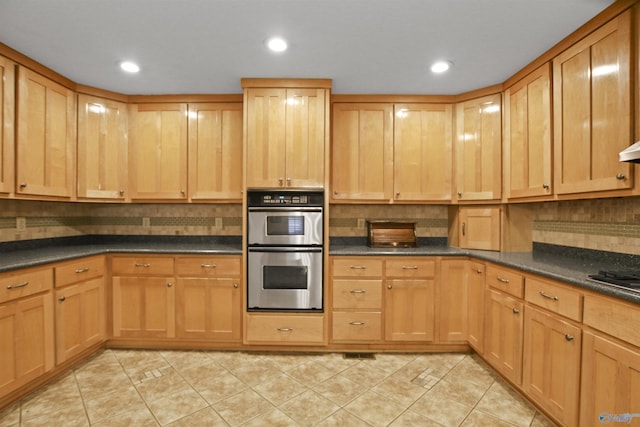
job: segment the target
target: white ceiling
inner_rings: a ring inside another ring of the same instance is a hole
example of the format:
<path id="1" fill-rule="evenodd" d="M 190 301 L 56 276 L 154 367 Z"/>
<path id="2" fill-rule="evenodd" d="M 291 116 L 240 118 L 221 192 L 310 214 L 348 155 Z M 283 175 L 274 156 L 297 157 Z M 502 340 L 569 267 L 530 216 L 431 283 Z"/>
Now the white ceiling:
<path id="1" fill-rule="evenodd" d="M 0 41 L 78 83 L 127 94 L 214 94 L 241 93 L 241 77 L 333 78 L 333 92 L 345 94 L 456 94 L 502 82 L 608 6 L 614 0 L 0 0 Z M 274 54 L 267 51 L 263 43 L 271 35 L 282 35 L 291 47 L 284 53 Z M 454 62 L 454 68 L 446 75 L 432 75 L 428 67 L 437 58 Z M 137 61 L 142 69 L 138 75 L 126 75 L 119 70 L 118 63 L 126 58 Z"/>

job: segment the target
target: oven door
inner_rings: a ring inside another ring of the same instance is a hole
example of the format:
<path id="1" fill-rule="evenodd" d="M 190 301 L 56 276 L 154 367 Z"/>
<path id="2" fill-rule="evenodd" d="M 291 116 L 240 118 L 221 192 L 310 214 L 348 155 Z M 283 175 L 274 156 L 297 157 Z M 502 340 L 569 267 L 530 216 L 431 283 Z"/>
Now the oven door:
<path id="1" fill-rule="evenodd" d="M 247 297 L 247 310 L 314 310 L 321 311 L 323 307 L 323 250 L 319 248 L 285 248 L 278 247 L 274 248 L 248 248 Z"/>
<path id="2" fill-rule="evenodd" d="M 323 245 L 323 219 L 322 208 L 291 208 L 287 209 L 277 208 L 249 208 L 248 215 L 248 245 Z"/>

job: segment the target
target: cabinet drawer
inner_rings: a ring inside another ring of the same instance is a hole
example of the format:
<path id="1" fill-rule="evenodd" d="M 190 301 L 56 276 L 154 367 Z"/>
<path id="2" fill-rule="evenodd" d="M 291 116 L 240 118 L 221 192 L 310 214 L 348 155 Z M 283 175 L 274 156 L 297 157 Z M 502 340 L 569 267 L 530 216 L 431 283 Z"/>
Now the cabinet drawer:
<path id="1" fill-rule="evenodd" d="M 582 294 L 577 291 L 561 285 L 527 277 L 525 289 L 525 300 L 529 302 L 574 320 L 581 321 L 582 317 Z"/>
<path id="2" fill-rule="evenodd" d="M 344 309 L 382 309 L 382 280 L 365 280 L 333 279 L 333 308 Z"/>
<path id="3" fill-rule="evenodd" d="M 382 277 L 383 260 L 372 258 L 335 258 L 332 260 L 333 272 L 333 276 L 362 277 Z"/>
<path id="4" fill-rule="evenodd" d="M 43 291 L 48 290 L 53 288 L 53 271 L 50 267 L 46 269 L 26 271 L 19 271 L 0 275 L 0 303 L 16 299 Z"/>
<path id="5" fill-rule="evenodd" d="M 487 277 L 486 275 L 487 284 L 492 287 L 522 299 L 524 291 L 524 279 L 522 275 L 509 270 L 503 269 L 491 265 L 487 267 Z"/>
<path id="6" fill-rule="evenodd" d="M 604 297 L 585 295 L 584 300 L 584 306 L 583 323 L 617 338 L 640 347 L 640 313 L 638 306 Z"/>
<path id="7" fill-rule="evenodd" d="M 103 256 L 97 257 L 86 258 L 55 267 L 55 286 L 60 287 L 97 277 L 103 276 L 105 271 L 105 261 Z"/>
<path id="8" fill-rule="evenodd" d="M 386 277 L 400 277 L 404 278 L 417 277 L 434 277 L 435 275 L 436 264 L 435 260 L 426 260 L 418 258 L 405 258 L 401 259 L 386 260 Z"/>
<path id="9" fill-rule="evenodd" d="M 333 341 L 378 341 L 382 339 L 382 316 L 381 312 L 333 312 L 333 322 L 332 335 Z"/>
<path id="10" fill-rule="evenodd" d="M 151 275 L 174 276 L 174 262 L 172 257 L 114 257 L 112 260 L 112 275 L 133 275 L 138 276 Z"/>
<path id="11" fill-rule="evenodd" d="M 324 320 L 322 316 L 300 315 L 272 315 L 250 314 L 247 317 L 247 342 L 252 343 L 266 343 L 279 344 L 283 343 L 292 344 L 324 344 Z"/>
<path id="12" fill-rule="evenodd" d="M 230 256 L 226 257 L 220 256 L 214 257 L 179 257 L 176 261 L 177 276 L 191 276 L 214 277 L 238 277 L 241 273 L 241 258 L 237 256 Z"/>

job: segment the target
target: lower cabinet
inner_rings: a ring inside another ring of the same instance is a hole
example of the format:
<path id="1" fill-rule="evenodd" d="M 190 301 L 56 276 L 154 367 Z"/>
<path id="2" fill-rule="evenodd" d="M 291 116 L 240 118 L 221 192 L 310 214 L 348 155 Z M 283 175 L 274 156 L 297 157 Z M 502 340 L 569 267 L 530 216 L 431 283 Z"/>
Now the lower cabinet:
<path id="1" fill-rule="evenodd" d="M 273 345 L 281 344 L 292 345 L 321 345 L 325 344 L 324 332 L 324 316 L 321 314 L 274 314 L 248 313 L 246 317 L 247 324 L 246 335 L 246 343 Z"/>
<path id="2" fill-rule="evenodd" d="M 468 317 L 468 261 L 465 259 L 447 259 L 440 262 L 440 274 L 438 304 L 439 314 L 439 342 L 463 342 L 467 339 Z"/>
<path id="3" fill-rule="evenodd" d="M 482 355 L 484 352 L 484 336 L 485 314 L 485 266 L 481 263 L 471 261 L 467 261 L 467 270 L 468 274 L 467 279 L 468 289 L 467 304 L 468 302 L 467 313 L 467 340 L 470 346 L 477 352 Z"/>

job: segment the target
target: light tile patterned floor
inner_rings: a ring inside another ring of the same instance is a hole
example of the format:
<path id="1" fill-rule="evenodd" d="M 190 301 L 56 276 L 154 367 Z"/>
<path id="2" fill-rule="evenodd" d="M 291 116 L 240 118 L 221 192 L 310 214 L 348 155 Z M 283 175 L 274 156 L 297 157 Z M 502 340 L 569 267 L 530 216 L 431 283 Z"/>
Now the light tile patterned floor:
<path id="1" fill-rule="evenodd" d="M 21 426 L 290 426 L 552 426 L 549 422 L 530 405 L 522 399 L 477 356 L 461 354 L 376 354 L 374 359 L 346 359 L 342 353 L 316 354 L 300 354 L 229 352 L 106 350 L 42 389 L 0 412 L 0 427 Z"/>

